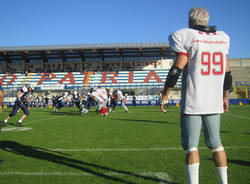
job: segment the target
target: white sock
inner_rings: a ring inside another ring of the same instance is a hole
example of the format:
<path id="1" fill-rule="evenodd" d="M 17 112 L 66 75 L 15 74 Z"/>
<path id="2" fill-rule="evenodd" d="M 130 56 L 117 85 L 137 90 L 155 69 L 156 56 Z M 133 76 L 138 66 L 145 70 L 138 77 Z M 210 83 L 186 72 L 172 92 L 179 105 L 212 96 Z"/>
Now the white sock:
<path id="1" fill-rule="evenodd" d="M 9 121 L 6 119 L 5 118 L 4 123 L 7 123 Z"/>
<path id="2" fill-rule="evenodd" d="M 22 123 L 22 120 L 18 120 L 18 123 Z"/>
<path id="3" fill-rule="evenodd" d="M 128 109 L 125 105 L 124 108 L 127 113 L 128 111 Z"/>
<path id="4" fill-rule="evenodd" d="M 220 184 L 228 184 L 227 171 L 227 167 L 216 167 L 219 178 Z"/>
<path id="5" fill-rule="evenodd" d="M 186 165 L 186 170 L 188 178 L 188 184 L 199 184 L 199 167 L 200 163 L 193 163 L 195 164 Z"/>

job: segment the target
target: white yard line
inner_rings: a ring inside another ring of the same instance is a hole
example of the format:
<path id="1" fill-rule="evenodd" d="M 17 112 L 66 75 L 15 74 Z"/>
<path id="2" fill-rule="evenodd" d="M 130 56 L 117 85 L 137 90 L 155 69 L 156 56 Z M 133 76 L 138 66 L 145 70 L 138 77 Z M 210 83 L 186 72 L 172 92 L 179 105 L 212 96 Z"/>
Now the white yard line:
<path id="1" fill-rule="evenodd" d="M 51 151 L 69 152 L 137 152 L 154 151 L 181 151 L 183 150 L 182 147 L 166 147 L 164 148 L 77 148 L 73 149 L 63 148 L 53 148 L 55 149 L 46 148 L 44 149 Z M 250 146 L 224 146 L 224 147 L 226 150 L 239 149 L 250 149 Z M 205 147 L 199 147 L 199 150 L 206 150 L 209 148 Z M 38 150 L 40 149 L 35 149 Z"/>
<path id="2" fill-rule="evenodd" d="M 21 175 L 26 176 L 95 176 L 95 175 L 90 173 L 84 172 L 27 172 L 15 171 L 13 172 L 0 172 L 0 175 L 5 176 Z M 140 175 L 143 179 L 143 176 L 156 176 L 159 181 L 159 184 L 166 184 L 166 183 L 170 184 L 172 183 L 170 178 L 168 174 L 165 172 L 141 172 L 129 174 L 124 173 L 112 172 L 105 172 L 107 173 L 102 173 L 103 175 L 112 176 L 127 176 L 140 177 Z"/>
<path id="3" fill-rule="evenodd" d="M 65 116 L 56 116 L 54 117 L 48 118 L 35 120 L 26 122 L 24 120 L 23 124 L 26 125 L 28 125 L 33 123 L 45 121 L 53 119 L 55 119 L 60 118 Z M 2 130 L 6 128 L 7 127 L 2 127 Z"/>
<path id="4" fill-rule="evenodd" d="M 53 151 L 57 151 L 74 152 L 125 152 L 146 151 L 159 151 L 176 150 L 182 150 L 182 148 L 180 147 L 170 147 L 168 148 L 92 148 L 84 148 L 68 149 L 62 148 L 48 149 L 48 150 Z"/>
<path id="5" fill-rule="evenodd" d="M 155 174 L 160 181 L 159 182 L 160 184 L 164 184 L 167 183 L 163 181 L 167 181 L 168 183 L 172 183 L 170 178 L 168 174 L 165 172 L 159 172 L 155 173 Z"/>
<path id="6" fill-rule="evenodd" d="M 179 150 L 183 150 L 183 148 L 181 147 L 167 147 L 163 148 L 99 148 L 101 149 L 96 148 L 90 149 L 92 148 L 83 148 L 69 149 L 63 148 L 47 149 L 51 151 L 72 152 L 132 152 L 149 151 L 164 151 Z M 250 149 L 250 146 L 224 146 L 225 149 Z M 208 149 L 207 147 L 199 147 L 199 150 L 203 150 Z"/>
<path id="7" fill-rule="evenodd" d="M 250 117 L 243 116 L 231 113 L 225 113 L 225 115 L 238 118 L 245 119 L 249 119 L 250 121 Z"/>
<path id="8" fill-rule="evenodd" d="M 123 151 L 127 152 L 132 151 L 167 151 L 176 150 L 178 151 L 183 149 L 180 147 L 167 147 L 165 148 L 134 148 L 128 149 L 130 148 L 123 149 L 117 148 L 119 149 L 107 149 L 109 148 L 103 149 L 47 149 L 51 151 L 79 152 L 108 152 Z M 85 172 L 27 172 L 17 171 L 9 172 L 5 171 L 1 172 L 0 173 L 0 177 L 1 175 L 6 176 L 16 175 L 31 176 L 94 176 L 93 174 Z M 172 182 L 168 173 L 164 172 L 141 172 L 130 174 L 123 173 L 117 172 L 109 172 L 105 173 L 101 173 L 109 176 L 125 176 L 123 175 L 138 177 L 135 175 L 142 176 L 155 176 L 157 179 L 159 184 L 171 184 Z M 234 149 L 238 150 L 241 149 L 250 149 L 250 146 L 225 146 L 224 148 L 227 150 Z M 203 147 L 198 148 L 202 150 L 208 149 L 209 148 Z"/>
<path id="9" fill-rule="evenodd" d="M 65 116 L 57 116 L 53 117 L 44 119 L 40 119 L 32 121 L 25 122 L 22 124 L 26 125 L 31 124 L 37 122 L 45 121 L 53 119 L 55 119 L 60 118 Z"/>

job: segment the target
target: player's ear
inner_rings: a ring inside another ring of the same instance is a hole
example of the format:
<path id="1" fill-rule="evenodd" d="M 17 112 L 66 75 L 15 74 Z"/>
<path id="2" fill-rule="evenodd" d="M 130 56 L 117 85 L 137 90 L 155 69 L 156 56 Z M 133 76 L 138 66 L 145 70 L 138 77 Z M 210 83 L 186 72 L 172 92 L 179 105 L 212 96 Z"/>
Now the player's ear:
<path id="1" fill-rule="evenodd" d="M 191 20 L 188 20 L 188 26 L 189 28 L 193 28 L 194 26 L 194 25 Z"/>

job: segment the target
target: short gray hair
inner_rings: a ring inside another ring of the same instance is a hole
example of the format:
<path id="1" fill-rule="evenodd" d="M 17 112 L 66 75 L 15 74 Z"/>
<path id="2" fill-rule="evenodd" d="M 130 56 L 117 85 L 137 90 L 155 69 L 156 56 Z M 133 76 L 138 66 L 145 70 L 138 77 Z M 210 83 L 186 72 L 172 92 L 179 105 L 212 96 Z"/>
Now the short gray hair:
<path id="1" fill-rule="evenodd" d="M 207 26 L 209 21 L 209 15 L 208 11 L 204 8 L 198 7 L 193 7 L 195 8 L 191 8 L 191 10 L 189 12 L 189 24 L 192 26 L 198 25 Z"/>

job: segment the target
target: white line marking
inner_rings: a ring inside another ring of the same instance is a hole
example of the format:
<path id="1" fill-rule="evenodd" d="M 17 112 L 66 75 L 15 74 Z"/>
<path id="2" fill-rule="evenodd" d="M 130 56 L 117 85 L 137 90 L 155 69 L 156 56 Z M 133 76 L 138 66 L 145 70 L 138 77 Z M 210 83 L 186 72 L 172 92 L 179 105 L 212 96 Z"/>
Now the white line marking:
<path id="1" fill-rule="evenodd" d="M 176 150 L 182 150 L 182 148 L 180 147 L 171 147 L 167 148 L 99 148 L 101 149 L 96 148 L 90 149 L 92 148 L 73 149 L 69 149 L 59 148 L 53 149 L 49 149 L 47 150 L 53 151 L 57 151 L 74 152 L 126 152 L 143 151 L 159 151 Z"/>
<path id="2" fill-rule="evenodd" d="M 183 150 L 183 148 L 181 147 L 167 147 L 165 148 L 104 148 L 96 149 L 98 148 L 88 149 L 90 148 L 82 149 L 63 149 L 65 148 L 59 149 L 61 148 L 53 149 L 49 149 L 47 150 L 56 151 L 74 152 L 126 152 L 143 151 L 164 151 L 179 150 Z M 250 147 L 250 146 L 224 146 L 225 149 L 249 149 Z M 209 149 L 206 147 L 199 147 L 199 150 L 204 150 Z"/>
<path id="3" fill-rule="evenodd" d="M 56 119 L 64 116 L 56 116 L 54 117 L 44 119 L 40 119 L 32 121 L 31 121 L 25 123 L 24 121 L 24 125 L 26 125 L 37 122 L 46 121 L 52 119 Z"/>
<path id="4" fill-rule="evenodd" d="M 94 149 L 88 148 L 84 149 L 84 148 L 73 149 L 61 148 L 49 149 L 51 148 L 44 148 L 47 150 L 52 151 L 69 152 L 134 152 L 151 151 L 179 151 L 184 149 L 181 147 L 166 147 L 164 148 L 99 148 L 101 149 L 93 148 Z M 250 149 L 250 146 L 224 146 L 224 148 L 228 150 L 237 149 Z M 199 150 L 206 150 L 209 148 L 205 147 L 199 147 Z M 40 149 L 35 149 L 38 150 Z"/>
<path id="5" fill-rule="evenodd" d="M 168 174 L 164 172 L 159 172 L 155 173 L 155 174 L 160 181 L 158 182 L 161 184 L 165 184 L 164 180 L 165 181 L 169 182 L 167 183 L 172 183 L 170 178 Z"/>
<path id="6" fill-rule="evenodd" d="M 250 119 L 249 117 L 238 115 L 230 113 L 226 113 L 228 114 L 224 114 L 226 115 L 238 118 L 246 119 Z"/>
<path id="7" fill-rule="evenodd" d="M 2 131 L 25 131 L 33 129 L 30 127 L 16 127 L 14 128 L 2 128 L 1 132 Z"/>
<path id="8" fill-rule="evenodd" d="M 64 116 L 57 116 L 53 117 L 44 119 L 40 119 L 32 121 L 25 122 L 22 124 L 26 125 L 33 124 L 31 123 L 46 121 L 52 119 L 56 119 Z M 11 129 L 12 128 L 2 127 L 2 131 L 4 131 L 4 129 Z M 13 129 L 15 129 L 14 127 Z M 5 130 L 7 131 L 9 130 Z"/>
<path id="9" fill-rule="evenodd" d="M 0 175 L 19 175 L 34 176 L 82 176 L 91 175 L 90 173 L 86 173 L 84 172 L 80 173 L 76 172 L 23 172 L 17 171 L 15 172 L 0 172 Z"/>
<path id="10" fill-rule="evenodd" d="M 84 172 L 24 172 L 16 171 L 14 172 L 0 172 L 0 175 L 5 175 L 3 176 L 12 175 L 16 175 L 33 176 L 95 176 L 95 175 L 90 173 Z M 159 181 L 160 184 L 163 184 L 168 183 L 168 184 L 172 183 L 170 178 L 168 174 L 165 172 L 146 172 L 130 173 L 132 174 L 113 172 L 109 172 L 105 173 L 101 173 L 108 176 L 126 176 L 139 177 L 141 176 L 143 180 L 143 176 L 156 176 Z M 147 180 L 146 178 L 145 180 Z"/>

